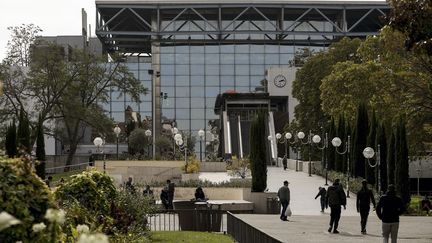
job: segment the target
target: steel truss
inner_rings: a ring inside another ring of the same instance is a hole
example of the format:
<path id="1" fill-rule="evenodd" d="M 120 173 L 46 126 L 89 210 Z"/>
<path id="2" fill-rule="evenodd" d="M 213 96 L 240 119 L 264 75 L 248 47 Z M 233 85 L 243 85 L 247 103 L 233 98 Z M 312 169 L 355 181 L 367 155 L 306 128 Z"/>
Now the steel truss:
<path id="1" fill-rule="evenodd" d="M 380 28 L 384 25 L 383 18 L 389 11 L 390 7 L 385 4 L 361 4 L 345 5 L 341 4 L 315 5 L 303 5 L 287 4 L 283 5 L 265 4 L 253 4 L 241 5 L 237 4 L 199 5 L 176 5 L 146 4 L 138 5 L 116 4 L 96 4 L 96 33 L 108 51 L 137 52 L 151 53 L 151 43 L 156 42 L 162 45 L 188 44 L 192 45 L 234 43 L 281 44 L 297 44 L 306 43 L 310 45 L 327 45 L 344 36 L 365 37 L 369 35 L 377 35 Z M 328 27 L 323 29 L 320 25 L 324 24 Z M 246 22 L 249 26 L 245 29 Z"/>

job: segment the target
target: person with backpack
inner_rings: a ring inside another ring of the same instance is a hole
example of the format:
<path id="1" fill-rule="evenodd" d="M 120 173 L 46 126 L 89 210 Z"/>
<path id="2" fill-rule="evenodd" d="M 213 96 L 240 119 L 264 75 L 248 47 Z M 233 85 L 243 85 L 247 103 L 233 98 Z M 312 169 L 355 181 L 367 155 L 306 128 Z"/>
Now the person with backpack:
<path id="1" fill-rule="evenodd" d="M 330 218 L 330 228 L 329 226 L 328 232 L 332 232 L 332 229 L 334 234 L 338 234 L 339 232 L 337 229 L 339 225 L 339 221 L 341 216 L 341 206 L 343 206 L 345 210 L 346 208 L 346 196 L 342 186 L 340 184 L 340 180 L 336 179 L 333 184 L 332 186 L 329 186 L 327 191 L 326 198 L 326 207 L 330 206 L 331 211 Z"/>
<path id="2" fill-rule="evenodd" d="M 358 191 L 357 196 L 356 204 L 357 212 L 360 213 L 361 219 L 361 232 L 362 234 L 366 234 L 366 226 L 368 217 L 370 210 L 370 204 L 372 203 L 375 210 L 376 205 L 373 193 L 367 186 L 367 182 L 368 181 L 364 180 L 362 182 L 362 186 L 361 190 Z"/>

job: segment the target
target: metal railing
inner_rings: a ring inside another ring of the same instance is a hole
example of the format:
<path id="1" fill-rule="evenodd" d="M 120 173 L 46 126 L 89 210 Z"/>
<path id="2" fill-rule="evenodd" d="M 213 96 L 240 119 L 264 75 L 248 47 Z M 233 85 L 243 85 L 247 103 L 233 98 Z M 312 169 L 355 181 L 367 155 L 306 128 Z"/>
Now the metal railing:
<path id="1" fill-rule="evenodd" d="M 153 215 L 148 218 L 148 226 L 151 231 L 196 231 L 219 232 L 226 232 L 227 212 L 222 210 L 202 209 L 184 209 L 180 210 L 168 210 L 160 211 Z"/>
<path id="2" fill-rule="evenodd" d="M 246 223 L 242 220 L 238 218 L 232 213 L 228 212 L 227 215 L 227 233 L 233 237 L 237 242 L 242 243 L 280 243 L 282 242 L 272 237 L 256 228 Z"/>
<path id="3" fill-rule="evenodd" d="M 84 170 L 89 166 L 89 162 L 84 162 L 86 163 L 82 163 L 70 165 L 61 166 L 46 168 L 45 171 L 46 174 L 50 174 L 61 173 L 65 171 L 65 168 L 69 168 L 69 171 L 78 170 Z"/>

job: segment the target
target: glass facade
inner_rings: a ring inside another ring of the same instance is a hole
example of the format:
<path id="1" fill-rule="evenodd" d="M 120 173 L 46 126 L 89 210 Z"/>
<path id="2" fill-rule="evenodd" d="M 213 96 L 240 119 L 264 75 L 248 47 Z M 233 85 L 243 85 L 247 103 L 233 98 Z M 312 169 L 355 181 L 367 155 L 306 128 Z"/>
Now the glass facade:
<path id="1" fill-rule="evenodd" d="M 385 1 L 374 4 L 355 1 L 350 5 L 331 3 L 298 5 L 289 1 L 281 1 L 281 4 L 261 3 L 215 4 L 206 2 L 192 7 L 162 2 L 158 3 L 144 3 L 134 6 L 118 3 L 97 5 L 96 31 L 108 52 L 139 53 L 147 53 L 149 57 L 129 57 L 127 63 L 130 69 L 149 91 L 148 95 L 143 96 L 140 104 L 133 103 L 126 97 L 120 97 L 112 91 L 110 106 L 106 109 L 113 119 L 120 122 L 124 121 L 124 110 L 128 105 L 143 116 L 152 116 L 152 85 L 158 93 L 153 95 L 158 98 L 161 92 L 160 106 L 155 102 L 156 111 L 161 111 L 160 120 L 176 121 L 179 130 L 187 132 L 197 137 L 197 131 L 201 129 L 208 131 L 209 122 L 219 118 L 214 112 L 215 101 L 218 94 L 228 91 L 234 91 L 240 93 L 253 92 L 266 77 L 265 72 L 271 67 L 293 65 L 295 55 L 306 48 L 314 52 L 322 51 L 333 42 L 345 36 L 364 38 L 368 35 L 377 34 L 382 25 L 380 18 L 390 9 Z M 160 72 L 160 78 L 153 77 L 149 73 L 150 68 Z M 159 114 L 154 121 L 159 121 Z"/>

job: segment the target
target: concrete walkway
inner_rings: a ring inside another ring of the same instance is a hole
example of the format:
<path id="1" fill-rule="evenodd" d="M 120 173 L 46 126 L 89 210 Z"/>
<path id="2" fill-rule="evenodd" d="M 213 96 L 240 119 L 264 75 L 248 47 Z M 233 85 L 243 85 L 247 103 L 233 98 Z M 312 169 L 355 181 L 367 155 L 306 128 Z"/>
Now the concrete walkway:
<path id="1" fill-rule="evenodd" d="M 320 213 L 320 204 L 319 199 L 313 200 L 318 192 L 318 187 L 325 185 L 325 179 L 316 175 L 309 177 L 307 173 L 290 170 L 285 171 L 280 167 L 268 167 L 267 184 L 269 191 L 276 192 L 282 185 L 284 180 L 288 180 L 291 194 L 291 201 L 290 205 L 294 215 L 288 219 L 291 221 L 286 222 L 280 221 L 279 215 L 245 214 L 237 214 L 236 216 L 248 224 L 283 242 L 303 243 L 314 242 L 328 242 L 367 243 L 382 242 L 381 229 L 381 224 L 374 211 L 371 211 L 367 228 L 368 234 L 363 236 L 360 232 L 360 217 L 356 210 L 356 198 L 354 193 L 350 193 L 351 197 L 347 199 L 347 209 L 342 211 L 342 215 L 339 228 L 340 234 L 331 234 L 327 232 L 330 216 L 329 217 L 330 210 L 326 209 L 324 213 Z M 432 217 L 406 217 L 402 216 L 401 219 L 398 242 L 405 243 L 428 243 L 432 242 Z M 200 173 L 200 179 L 206 179 L 215 182 L 219 182 L 229 180 L 230 176 L 225 173 Z"/>
<path id="2" fill-rule="evenodd" d="M 310 178 L 307 173 L 290 170 L 285 171 L 280 167 L 268 167 L 267 180 L 267 186 L 270 192 L 277 192 L 279 188 L 283 185 L 283 181 L 285 180 L 289 181 L 289 185 L 291 196 L 290 206 L 294 215 L 321 215 L 320 203 L 319 199 L 315 200 L 315 197 L 318 192 L 318 187 L 323 185 L 326 189 L 325 183 L 325 179 L 320 176 L 312 175 Z M 219 182 L 229 180 L 231 177 L 226 173 L 216 172 L 212 173 L 200 173 L 200 180 L 208 180 L 214 182 Z M 355 204 L 356 200 L 355 194 L 350 193 L 351 197 L 347 199 L 347 209 L 342 211 L 342 216 L 357 216 L 356 208 Z M 326 209 L 324 214 L 328 215 L 330 211 Z M 331 184 L 330 180 L 328 183 Z"/>

